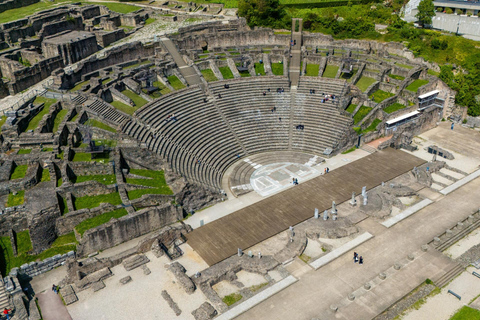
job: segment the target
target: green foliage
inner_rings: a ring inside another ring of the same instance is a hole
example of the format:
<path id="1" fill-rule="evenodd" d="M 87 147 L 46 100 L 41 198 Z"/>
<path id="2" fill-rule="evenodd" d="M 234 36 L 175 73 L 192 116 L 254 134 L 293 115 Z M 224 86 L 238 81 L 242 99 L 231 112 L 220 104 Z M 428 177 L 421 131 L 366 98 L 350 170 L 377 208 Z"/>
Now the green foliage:
<path id="1" fill-rule="evenodd" d="M 115 129 L 97 120 L 93 119 L 90 119 L 85 122 L 85 125 L 95 127 L 111 132 L 115 133 L 116 131 Z"/>
<path id="2" fill-rule="evenodd" d="M 77 244 L 78 242 L 75 237 L 75 236 L 74 232 L 72 232 L 58 237 L 57 238 L 52 244 L 51 246 L 52 248 L 65 246 L 66 245 Z"/>
<path id="3" fill-rule="evenodd" d="M 29 230 L 23 230 L 25 231 L 18 232 L 16 235 L 17 253 L 19 254 L 26 253 L 32 250 L 32 245 Z"/>
<path id="4" fill-rule="evenodd" d="M 81 82 L 80 82 L 73 87 L 70 91 L 75 92 L 75 91 L 79 91 L 83 86 L 89 84 L 89 80 Z"/>
<path id="5" fill-rule="evenodd" d="M 104 163 L 108 162 L 109 158 L 109 157 L 108 153 L 100 154 L 94 154 L 94 158 L 92 158 L 92 154 L 89 153 L 75 152 L 74 156 L 72 160 L 72 161 L 77 162 L 87 162 L 94 161 Z"/>
<path id="6" fill-rule="evenodd" d="M 284 9 L 279 0 L 240 0 L 238 4 L 238 16 L 245 17 L 249 26 L 252 27 L 260 25 L 279 29 L 285 27 L 287 24 L 288 18 Z"/>
<path id="7" fill-rule="evenodd" d="M 65 109 L 61 109 L 57 114 L 54 120 L 54 126 L 52 132 L 57 132 L 59 127 L 61 123 L 64 119 L 68 112 L 69 111 Z"/>
<path id="8" fill-rule="evenodd" d="M 257 63 L 254 64 L 255 70 L 255 74 L 257 75 L 261 74 L 259 75 L 266 75 L 264 67 L 264 64 L 262 63 L 263 64 Z"/>
<path id="9" fill-rule="evenodd" d="M 308 263 L 311 259 L 312 258 L 304 253 L 302 253 L 299 257 L 303 262 Z"/>
<path id="10" fill-rule="evenodd" d="M 94 4 L 103 5 L 107 7 L 112 11 L 124 14 L 133 12 L 138 10 L 142 8 L 137 6 L 119 3 L 113 2 L 101 2 L 97 3 L 97 2 Z"/>
<path id="11" fill-rule="evenodd" d="M 203 69 L 205 70 L 201 70 L 201 72 L 203 76 L 207 82 L 217 81 L 218 80 L 217 78 L 211 69 Z"/>
<path id="12" fill-rule="evenodd" d="M 26 67 L 30 67 L 31 66 L 31 62 L 30 64 L 29 60 L 25 59 L 20 56 L 18 59 L 19 63 L 20 63 Z"/>
<path id="13" fill-rule="evenodd" d="M 374 119 L 372 123 L 364 130 L 362 130 L 362 134 L 363 132 L 364 134 L 372 131 L 375 131 L 377 127 L 381 122 L 381 120 L 377 118 L 375 119 Z"/>
<path id="14" fill-rule="evenodd" d="M 62 214 L 63 215 L 69 212 L 68 207 L 67 200 L 65 198 L 61 197 L 60 196 L 61 200 L 60 202 L 59 200 L 59 204 L 60 210 Z"/>
<path id="15" fill-rule="evenodd" d="M 5 116 L 1 116 L 0 119 L 0 134 L 1 132 L 1 127 L 5 124 L 7 117 Z"/>
<path id="16" fill-rule="evenodd" d="M 273 74 L 278 76 L 283 75 L 283 63 L 271 63 L 272 72 Z"/>
<path id="17" fill-rule="evenodd" d="M 14 193 L 9 193 L 6 205 L 6 207 L 12 207 L 20 205 L 24 203 L 24 197 L 25 191 L 24 190 L 18 191 L 16 195 L 12 194 Z"/>
<path id="18" fill-rule="evenodd" d="M 159 81 L 155 81 L 154 83 L 153 81 L 153 86 L 159 88 L 161 94 L 163 95 L 167 94 L 171 92 L 171 90 L 164 85 L 164 84 Z"/>
<path id="19" fill-rule="evenodd" d="M 116 179 L 115 175 L 111 174 L 112 175 L 92 175 L 78 176 L 74 179 L 73 183 L 79 183 L 87 181 L 96 181 L 105 185 L 110 185 L 115 183 Z"/>
<path id="20" fill-rule="evenodd" d="M 406 108 L 406 106 L 399 103 L 394 103 L 383 109 L 385 112 L 389 114 L 402 109 L 405 108 Z"/>
<path id="21" fill-rule="evenodd" d="M 43 169 L 42 172 L 41 182 L 45 182 L 50 181 L 50 174 L 48 169 Z"/>
<path id="22" fill-rule="evenodd" d="M 450 320 L 476 320 L 480 319 L 480 311 L 476 309 L 467 306 L 463 306 L 460 310 L 451 317 Z"/>
<path id="23" fill-rule="evenodd" d="M 341 154 L 347 154 L 352 152 L 356 150 L 356 147 L 353 147 L 347 150 L 342 152 Z"/>
<path id="24" fill-rule="evenodd" d="M 219 69 L 224 79 L 232 79 L 234 78 L 233 74 L 231 70 L 228 66 L 223 66 L 225 67 L 219 67 Z"/>
<path id="25" fill-rule="evenodd" d="M 322 77 L 331 78 L 335 78 L 336 75 L 338 71 L 339 67 L 334 65 L 327 65 L 325 68 L 324 73 L 323 71 Z"/>
<path id="26" fill-rule="evenodd" d="M 135 68 L 140 66 L 143 65 L 151 63 L 149 60 L 147 60 L 134 64 L 123 67 L 124 70 L 129 69 Z M 132 27 L 123 26 L 121 27 L 128 28 L 134 28 Z"/>
<path id="27" fill-rule="evenodd" d="M 33 149 L 19 149 L 17 153 L 18 154 L 20 155 L 25 154 L 30 154 L 32 150 Z"/>
<path id="28" fill-rule="evenodd" d="M 453 10 L 450 8 L 446 8 L 445 11 L 446 14 L 453 14 Z"/>
<path id="29" fill-rule="evenodd" d="M 113 102 L 109 103 L 117 109 L 127 114 L 132 115 L 135 111 L 138 108 L 133 107 L 119 101 L 111 101 Z"/>
<path id="30" fill-rule="evenodd" d="M 251 286 L 250 289 L 253 292 L 255 292 L 266 286 L 268 286 L 269 283 L 267 282 L 266 282 L 256 285 Z"/>
<path id="31" fill-rule="evenodd" d="M 433 281 L 431 279 L 427 278 L 425 282 L 427 284 L 433 284 Z"/>
<path id="32" fill-rule="evenodd" d="M 26 128 L 25 131 L 37 129 L 38 124 L 43 117 L 45 115 L 49 113 L 49 108 L 56 100 L 39 96 L 32 102 L 36 105 L 43 103 L 44 103 L 44 106 L 42 110 L 35 116 L 30 120 L 29 124 Z"/>
<path id="33" fill-rule="evenodd" d="M 365 92 L 368 88 L 371 85 L 377 81 L 373 78 L 363 76 L 357 81 L 356 86 L 363 92 Z"/>
<path id="34" fill-rule="evenodd" d="M 419 88 L 424 85 L 428 84 L 429 82 L 428 80 L 424 80 L 419 79 L 415 80 L 409 85 L 405 88 L 408 90 L 416 93 Z"/>
<path id="35" fill-rule="evenodd" d="M 168 77 L 168 80 L 170 84 L 175 90 L 179 90 L 185 88 L 185 85 L 179 80 L 177 76 L 173 75 Z"/>
<path id="36" fill-rule="evenodd" d="M 415 16 L 423 26 L 427 24 L 431 24 L 432 23 L 432 19 L 435 15 L 435 10 L 434 5 L 432 0 L 423 0 L 419 3 L 418 8 L 417 7 L 418 12 Z"/>
<path id="37" fill-rule="evenodd" d="M 390 97 L 394 96 L 394 94 L 392 93 L 381 90 L 378 90 L 371 94 L 369 98 L 373 100 L 378 103 L 379 103 Z"/>
<path id="38" fill-rule="evenodd" d="M 122 91 L 122 93 L 132 100 L 137 108 L 141 107 L 147 103 L 149 101 L 147 101 L 140 96 L 133 92 L 127 89 L 127 90 Z"/>
<path id="39" fill-rule="evenodd" d="M 356 124 L 360 122 L 373 108 L 365 106 L 362 106 L 357 112 L 353 118 L 354 120 L 354 124 Z"/>
<path id="40" fill-rule="evenodd" d="M 87 208 L 94 208 L 98 206 L 102 203 L 109 203 L 113 205 L 118 205 L 122 203 L 122 202 L 118 193 L 111 193 L 107 194 L 103 194 L 92 196 L 87 196 L 76 198 L 74 200 L 74 205 L 76 210 Z"/>
<path id="41" fill-rule="evenodd" d="M 306 67 L 306 76 L 312 76 L 317 77 L 319 73 L 319 65 L 317 64 L 307 64 Z"/>
<path id="42" fill-rule="evenodd" d="M 130 200 L 136 199 L 140 197 L 145 194 L 159 194 L 172 195 L 173 193 L 169 186 L 166 183 L 163 171 L 157 171 L 136 169 L 132 169 L 129 171 L 133 174 L 144 177 L 147 179 L 137 178 L 127 178 L 126 181 L 128 183 L 147 187 L 149 188 L 128 191 L 128 196 Z"/>
<path id="43" fill-rule="evenodd" d="M 145 25 L 148 25 L 154 22 L 155 21 L 157 20 L 153 18 L 149 18 L 145 21 Z"/>
<path id="44" fill-rule="evenodd" d="M 399 63 L 396 63 L 397 66 L 408 69 L 413 69 L 413 66 Z"/>
<path id="45" fill-rule="evenodd" d="M 389 73 L 389 77 L 393 79 L 399 80 L 401 81 L 405 79 L 406 78 L 400 75 L 390 74 Z"/>
<path id="46" fill-rule="evenodd" d="M 346 109 L 347 112 L 351 114 L 353 114 L 353 113 L 355 110 L 357 106 L 356 104 L 350 104 Z"/>
<path id="47" fill-rule="evenodd" d="M 10 180 L 20 179 L 25 177 L 28 167 L 28 165 L 18 165 L 20 166 L 16 166 L 10 177 Z"/>
<path id="48" fill-rule="evenodd" d="M 238 293 L 233 293 L 231 294 L 226 296 L 222 298 L 222 301 L 228 306 L 230 306 L 241 300 L 244 297 Z M 243 0 L 239 0 L 241 1 Z"/>
<path id="49" fill-rule="evenodd" d="M 108 222 L 113 218 L 117 219 L 124 216 L 128 214 L 128 213 L 124 208 L 116 210 L 109 212 L 107 212 L 97 216 L 87 219 L 83 221 L 75 227 L 75 229 L 79 234 L 83 236 L 84 232 L 88 230 L 99 226 Z"/>

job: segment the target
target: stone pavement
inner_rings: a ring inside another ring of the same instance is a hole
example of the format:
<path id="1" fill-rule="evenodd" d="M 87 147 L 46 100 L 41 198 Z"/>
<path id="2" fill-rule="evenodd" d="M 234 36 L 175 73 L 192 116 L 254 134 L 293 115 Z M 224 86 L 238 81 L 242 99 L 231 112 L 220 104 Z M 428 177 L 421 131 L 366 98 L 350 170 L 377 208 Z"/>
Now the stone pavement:
<path id="1" fill-rule="evenodd" d="M 72 320 L 70 315 L 63 303 L 59 295 L 56 294 L 50 289 L 36 295 L 41 310 L 42 316 L 44 320 Z"/>
<path id="2" fill-rule="evenodd" d="M 478 209 L 480 202 L 477 193 L 480 187 L 480 179 L 477 179 L 453 192 L 447 197 L 440 197 L 438 201 L 419 211 L 388 229 L 370 218 L 359 223 L 359 227 L 373 234 L 374 238 L 357 247 L 355 251 L 364 257 L 365 262 L 363 266 L 352 263 L 353 250 L 316 271 L 311 271 L 299 276 L 299 281 L 286 289 L 243 314 L 238 319 L 310 319 L 314 318 L 329 319 L 333 318 L 348 319 L 370 319 L 416 287 L 427 278 L 434 278 L 446 272 L 451 266 L 451 259 L 432 249 L 420 256 L 367 293 L 346 305 L 345 300 L 348 295 L 360 288 L 366 283 L 378 278 L 379 273 L 390 270 L 395 263 L 406 260 L 407 255 L 420 251 L 420 247 Z M 330 306 L 344 304 L 335 315 L 331 313 Z"/>

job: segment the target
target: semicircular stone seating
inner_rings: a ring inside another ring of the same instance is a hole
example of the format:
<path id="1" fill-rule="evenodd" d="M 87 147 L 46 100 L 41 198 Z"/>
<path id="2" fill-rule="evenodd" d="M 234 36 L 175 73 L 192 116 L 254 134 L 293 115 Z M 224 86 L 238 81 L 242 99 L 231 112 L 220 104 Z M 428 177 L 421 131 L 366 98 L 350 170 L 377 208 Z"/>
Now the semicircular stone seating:
<path id="1" fill-rule="evenodd" d="M 287 77 L 273 76 L 268 77 L 244 78 L 212 82 L 204 93 L 200 86 L 194 86 L 170 93 L 144 106 L 135 112 L 134 118 L 123 126 L 122 131 L 132 137 L 146 144 L 148 148 L 168 160 L 173 169 L 189 180 L 217 190 L 221 190 L 223 176 L 228 167 L 241 158 L 258 153 L 285 150 L 289 150 L 289 141 L 292 141 L 291 150 L 321 154 L 326 147 L 334 147 L 337 140 L 352 120 L 342 115 L 332 103 L 319 103 L 319 94 L 309 96 L 308 91 L 314 86 L 317 93 L 324 88 L 325 93 L 341 95 L 343 86 L 342 82 L 331 83 L 327 80 L 301 80 L 295 99 L 293 100 Z M 305 125 L 305 129 L 302 133 L 290 128 L 290 115 L 294 114 L 293 125 L 301 123 Z M 283 93 L 276 92 L 278 88 L 283 88 Z M 293 114 L 291 108 L 293 102 L 294 106 Z"/>

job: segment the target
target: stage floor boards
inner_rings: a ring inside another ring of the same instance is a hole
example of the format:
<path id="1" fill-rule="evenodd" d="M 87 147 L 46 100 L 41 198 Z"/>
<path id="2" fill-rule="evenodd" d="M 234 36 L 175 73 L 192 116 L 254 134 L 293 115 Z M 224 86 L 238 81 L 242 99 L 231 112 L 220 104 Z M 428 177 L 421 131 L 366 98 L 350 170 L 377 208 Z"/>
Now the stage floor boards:
<path id="1" fill-rule="evenodd" d="M 392 179 L 410 170 L 414 167 L 422 164 L 426 161 L 402 151 L 388 148 L 355 161 L 330 172 L 329 174 L 320 176 L 270 197 L 198 228 L 187 235 L 187 240 L 190 246 L 211 266 L 237 253 L 238 248 L 244 250 L 297 224 L 312 217 L 316 207 L 321 212 L 332 207 L 332 200 L 338 204 L 350 199 L 353 191 L 357 194 L 361 193 L 362 187 L 366 186 L 368 190 Z"/>

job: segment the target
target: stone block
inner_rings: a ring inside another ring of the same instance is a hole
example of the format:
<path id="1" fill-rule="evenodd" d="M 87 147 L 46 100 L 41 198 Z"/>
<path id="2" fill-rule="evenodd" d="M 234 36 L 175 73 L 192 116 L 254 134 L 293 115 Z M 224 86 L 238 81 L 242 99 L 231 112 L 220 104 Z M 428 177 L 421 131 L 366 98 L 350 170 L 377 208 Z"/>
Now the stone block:
<path id="1" fill-rule="evenodd" d="M 348 295 L 348 299 L 351 301 L 355 300 L 355 295 L 352 293 Z"/>
<path id="2" fill-rule="evenodd" d="M 425 252 L 428 251 L 429 247 L 428 245 L 427 245 L 422 245 L 421 249 L 423 249 L 421 250 Z"/>
<path id="3" fill-rule="evenodd" d="M 369 290 L 371 289 L 371 287 L 370 283 L 366 283 L 365 285 L 364 283 L 364 289 Z"/>
<path id="4" fill-rule="evenodd" d="M 130 276 L 126 276 L 128 277 L 125 277 L 119 280 L 119 281 L 121 284 L 125 284 L 133 280 L 132 279 Z"/>
<path id="5" fill-rule="evenodd" d="M 98 281 L 94 283 L 93 282 L 92 288 L 94 292 L 96 292 L 104 288 L 105 288 L 105 286 L 104 282 L 100 280 L 101 281 Z"/>
<path id="6" fill-rule="evenodd" d="M 385 273 L 381 273 L 380 272 L 379 277 L 381 280 L 385 280 L 387 276 Z"/>
<path id="7" fill-rule="evenodd" d="M 408 260 L 413 261 L 415 258 L 413 254 L 410 254 L 407 256 Z"/>
<path id="8" fill-rule="evenodd" d="M 195 320 L 209 320 L 214 318 L 217 314 L 217 312 L 213 306 L 208 302 L 204 302 L 201 306 L 193 311 L 192 312 L 193 317 L 194 315 Z"/>
<path id="9" fill-rule="evenodd" d="M 397 262 L 394 266 L 395 271 L 396 270 L 400 270 L 401 269 L 401 265 L 398 263 Z"/>

